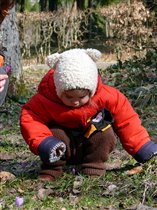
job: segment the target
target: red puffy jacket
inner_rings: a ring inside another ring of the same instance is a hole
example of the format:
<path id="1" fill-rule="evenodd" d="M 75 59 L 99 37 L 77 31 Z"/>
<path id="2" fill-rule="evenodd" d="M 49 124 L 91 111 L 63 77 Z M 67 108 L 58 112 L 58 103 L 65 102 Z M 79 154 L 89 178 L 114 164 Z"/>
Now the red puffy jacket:
<path id="1" fill-rule="evenodd" d="M 121 142 L 124 148 L 127 152 L 133 156 L 142 146 L 150 140 L 149 135 L 146 130 L 142 125 L 138 115 L 133 109 L 127 98 L 119 91 L 112 87 L 102 84 L 101 78 L 99 76 L 99 80 L 97 90 L 95 94 L 92 98 L 92 103 L 89 105 L 85 105 L 79 108 L 72 108 L 64 105 L 61 101 L 56 94 L 53 78 L 54 71 L 52 68 L 44 77 L 39 85 L 38 89 L 38 93 L 36 94 L 23 106 L 21 114 L 20 121 L 21 131 L 24 138 L 29 146 L 31 151 L 35 154 L 38 154 L 38 146 L 43 140 L 49 136 L 53 136 L 48 126 L 50 122 L 57 125 L 63 126 L 67 128 L 85 128 L 87 125 L 87 120 L 94 115 L 100 110 L 104 108 L 108 109 L 112 114 L 114 119 L 114 125 L 115 131 Z"/>

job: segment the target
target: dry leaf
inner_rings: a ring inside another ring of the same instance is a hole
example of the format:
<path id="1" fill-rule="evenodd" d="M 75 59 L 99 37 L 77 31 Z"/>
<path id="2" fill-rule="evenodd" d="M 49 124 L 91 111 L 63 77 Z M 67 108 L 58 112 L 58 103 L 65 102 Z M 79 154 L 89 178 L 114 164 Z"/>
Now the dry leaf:
<path id="1" fill-rule="evenodd" d="M 143 170 L 142 166 L 139 166 L 135 167 L 132 169 L 128 171 L 127 170 L 127 175 L 132 176 L 130 175 L 138 174 L 143 172 Z"/>
<path id="2" fill-rule="evenodd" d="M 53 190 L 49 188 L 50 189 L 46 189 L 42 188 L 40 189 L 39 190 L 37 196 L 40 200 L 42 200 L 46 197 L 53 193 Z"/>
<path id="3" fill-rule="evenodd" d="M 105 164 L 106 170 L 110 170 L 117 169 L 121 168 L 122 162 L 120 159 L 119 161 L 118 161 L 111 163 L 106 162 Z"/>
<path id="4" fill-rule="evenodd" d="M 14 153 L 6 152 L 2 152 L 0 155 L 0 160 L 5 160 L 5 161 L 9 160 L 13 160 L 16 159 L 16 155 Z"/>
<path id="5" fill-rule="evenodd" d="M 23 193 L 25 193 L 23 192 L 25 191 L 20 188 L 19 187 L 17 191 L 22 194 Z"/>
<path id="6" fill-rule="evenodd" d="M 117 186 L 113 184 L 112 184 L 108 186 L 108 190 L 111 192 L 117 189 Z"/>
<path id="7" fill-rule="evenodd" d="M 0 181 L 4 182 L 7 181 L 12 180 L 16 178 L 15 175 L 9 172 L 3 171 L 1 171 L 0 174 Z"/>
<path id="8" fill-rule="evenodd" d="M 71 204 L 76 204 L 80 201 L 79 200 L 78 196 L 74 195 L 71 193 L 69 195 L 69 200 Z"/>

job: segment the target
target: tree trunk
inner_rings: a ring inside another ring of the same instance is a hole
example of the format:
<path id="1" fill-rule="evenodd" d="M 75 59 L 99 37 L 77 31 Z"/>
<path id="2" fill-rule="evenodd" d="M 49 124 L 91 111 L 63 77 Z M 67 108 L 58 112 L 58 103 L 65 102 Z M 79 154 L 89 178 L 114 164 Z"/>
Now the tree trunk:
<path id="1" fill-rule="evenodd" d="M 84 10 L 84 0 L 77 0 L 77 8 L 81 10 Z"/>
<path id="2" fill-rule="evenodd" d="M 50 0 L 49 1 L 49 11 L 57 11 L 58 1 L 59 0 L 52 0 L 54 1 Z"/>
<path id="3" fill-rule="evenodd" d="M 47 0 L 40 0 L 39 3 L 40 7 L 40 11 L 43 12 L 47 11 Z"/>
<path id="4" fill-rule="evenodd" d="M 22 13 L 24 13 L 25 9 L 25 0 L 21 0 L 20 11 Z"/>
<path id="5" fill-rule="evenodd" d="M 12 67 L 12 74 L 17 78 L 19 78 L 21 74 L 22 70 L 21 60 L 20 45 L 18 29 L 16 23 L 16 18 L 15 9 L 14 7 L 11 11 L 10 9 L 10 15 L 3 20 L 0 30 L 0 42 L 7 50 L 5 61 L 6 63 L 11 65 Z"/>

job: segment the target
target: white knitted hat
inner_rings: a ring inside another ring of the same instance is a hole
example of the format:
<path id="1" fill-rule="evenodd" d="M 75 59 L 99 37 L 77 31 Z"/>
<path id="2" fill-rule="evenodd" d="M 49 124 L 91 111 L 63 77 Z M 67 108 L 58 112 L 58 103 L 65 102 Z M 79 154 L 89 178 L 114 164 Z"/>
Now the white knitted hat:
<path id="1" fill-rule="evenodd" d="M 60 54 L 58 53 L 53 54 L 47 57 L 47 63 L 50 67 L 55 69 L 54 76 L 54 81 L 56 89 L 57 95 L 60 97 L 63 91 L 67 90 L 76 89 L 87 89 L 91 92 L 91 96 L 93 96 L 95 92 L 97 87 L 98 77 L 98 70 L 96 65 L 96 61 L 101 57 L 101 52 L 95 49 L 71 49 Z"/>

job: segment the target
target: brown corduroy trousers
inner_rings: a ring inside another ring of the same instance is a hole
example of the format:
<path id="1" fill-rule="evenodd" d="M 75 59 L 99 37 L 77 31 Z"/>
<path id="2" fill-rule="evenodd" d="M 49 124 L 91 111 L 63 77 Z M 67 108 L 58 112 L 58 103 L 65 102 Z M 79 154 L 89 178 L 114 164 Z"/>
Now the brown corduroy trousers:
<path id="1" fill-rule="evenodd" d="M 104 162 L 108 159 L 109 155 L 114 148 L 116 144 L 116 138 L 113 130 L 112 127 L 110 127 L 104 131 L 95 131 L 88 139 L 86 138 L 78 132 L 74 130 L 69 130 L 57 127 L 55 127 L 51 129 L 54 136 L 61 140 L 65 143 L 66 147 L 66 152 L 64 158 L 52 164 L 47 165 L 43 163 L 42 165 L 42 169 L 40 175 L 44 176 L 45 174 L 50 175 L 54 177 L 54 178 L 62 174 L 63 172 L 63 166 L 67 164 L 76 165 L 80 165 L 82 169 L 82 173 L 87 175 L 96 176 L 94 175 L 100 176 L 104 174 L 105 172 L 105 166 Z"/>

